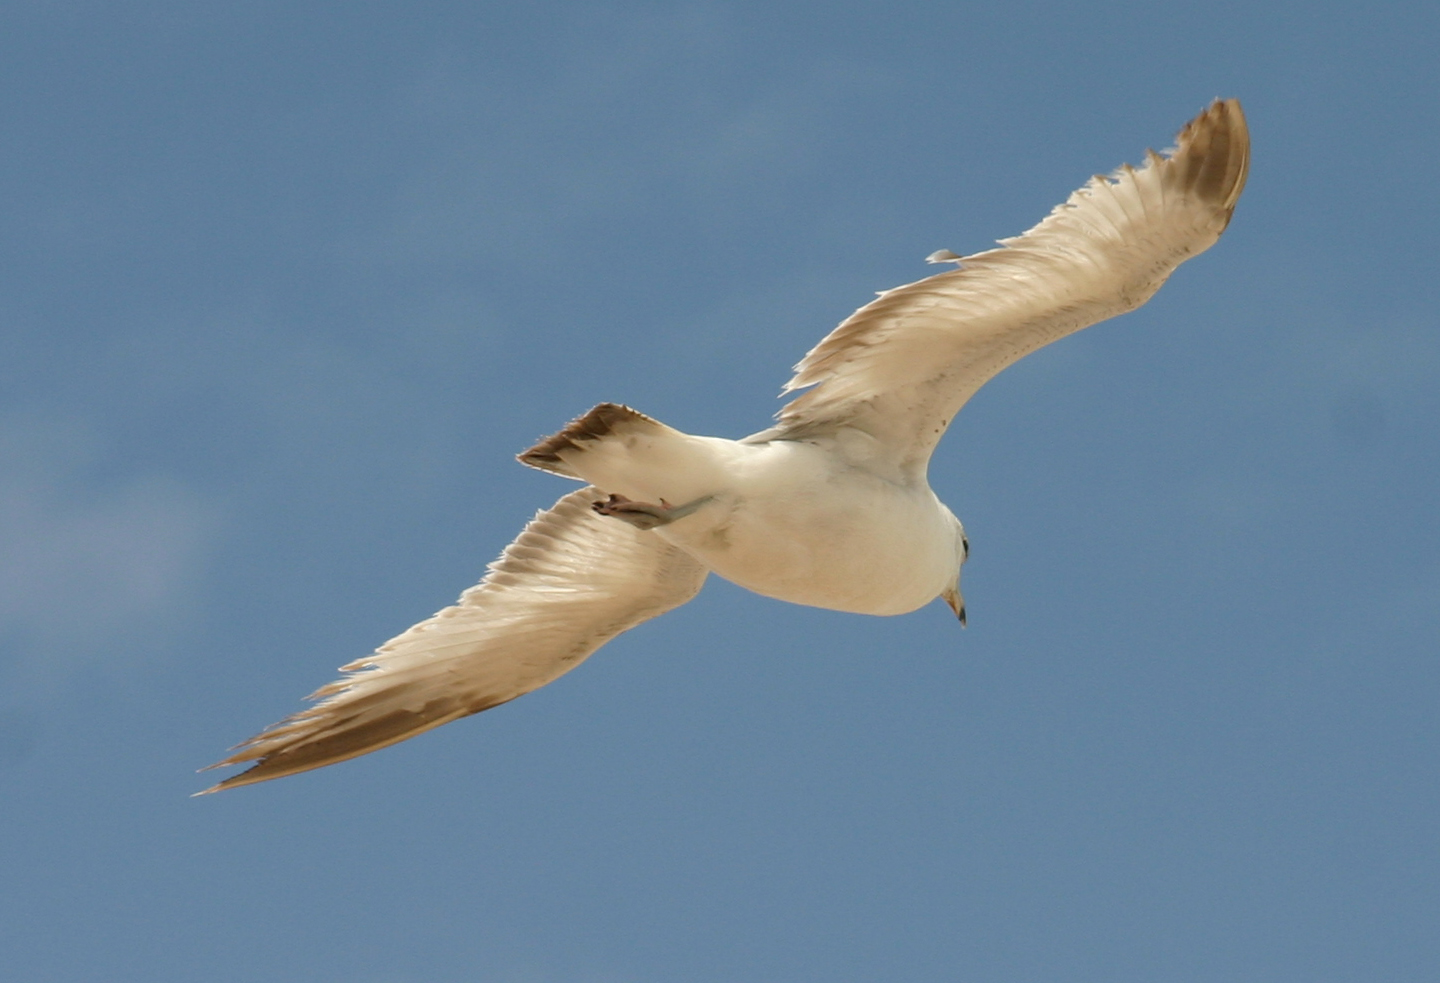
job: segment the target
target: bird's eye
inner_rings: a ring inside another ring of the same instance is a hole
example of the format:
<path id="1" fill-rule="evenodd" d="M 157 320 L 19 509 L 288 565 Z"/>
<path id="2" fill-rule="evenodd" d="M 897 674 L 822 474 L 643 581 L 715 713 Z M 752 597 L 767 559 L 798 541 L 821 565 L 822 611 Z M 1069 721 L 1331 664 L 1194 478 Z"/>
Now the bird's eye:
<path id="1" fill-rule="evenodd" d="M 963 557 L 967 560 L 970 553 L 970 545 L 967 537 L 962 532 L 962 541 Z"/>

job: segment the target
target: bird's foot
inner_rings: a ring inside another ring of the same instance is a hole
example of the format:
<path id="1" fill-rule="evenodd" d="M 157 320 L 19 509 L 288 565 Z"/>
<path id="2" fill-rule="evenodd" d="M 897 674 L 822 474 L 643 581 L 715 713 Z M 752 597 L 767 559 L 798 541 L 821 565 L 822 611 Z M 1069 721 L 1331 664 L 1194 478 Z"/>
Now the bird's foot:
<path id="1" fill-rule="evenodd" d="M 688 516 L 710 500 L 712 496 L 705 496 L 683 506 L 671 506 L 662 497 L 658 505 L 634 501 L 617 494 L 610 494 L 607 500 L 593 503 L 592 508 L 598 514 L 618 518 L 641 530 L 650 530 Z"/>

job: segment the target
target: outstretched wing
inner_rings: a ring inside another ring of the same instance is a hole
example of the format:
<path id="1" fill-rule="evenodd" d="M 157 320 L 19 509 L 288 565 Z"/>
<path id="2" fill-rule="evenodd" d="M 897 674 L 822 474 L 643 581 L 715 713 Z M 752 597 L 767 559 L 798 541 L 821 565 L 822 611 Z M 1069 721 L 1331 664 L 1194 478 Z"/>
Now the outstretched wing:
<path id="1" fill-rule="evenodd" d="M 450 606 L 386 643 L 373 654 L 341 668 L 345 675 L 311 695 L 321 702 L 278 723 L 250 739 L 212 768 L 256 762 L 250 769 L 206 789 L 206 793 L 301 772 L 368 753 L 459 718 L 497 706 L 559 678 L 616 635 L 688 601 L 698 592 L 708 572 L 704 566 L 658 537 L 592 511 L 591 505 L 606 496 L 589 486 L 565 496 L 550 509 L 539 513 L 491 566 L 483 580 Z"/>
<path id="2" fill-rule="evenodd" d="M 1108 178 L 1096 176 L 1035 227 L 989 251 L 956 259 L 961 268 L 888 291 L 844 321 L 800 362 L 786 392 L 813 387 L 781 409 L 776 427 L 748 439 L 805 439 L 852 427 L 875 438 L 877 451 L 903 472 L 922 469 L 953 416 L 989 378 L 1025 355 L 1076 330 L 1143 305 L 1182 261 L 1210 247 L 1226 227 L 1246 180 L 1249 151 L 1248 129 L 1237 100 L 1216 101 L 1182 130 L 1167 158 L 1151 152 L 1139 170 L 1126 165 Z"/>

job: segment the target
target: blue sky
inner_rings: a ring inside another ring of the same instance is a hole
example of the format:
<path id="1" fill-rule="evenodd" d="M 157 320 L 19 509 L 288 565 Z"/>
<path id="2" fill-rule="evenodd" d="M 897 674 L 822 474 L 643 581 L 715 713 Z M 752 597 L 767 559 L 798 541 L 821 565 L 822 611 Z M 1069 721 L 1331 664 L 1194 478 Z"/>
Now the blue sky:
<path id="1" fill-rule="evenodd" d="M 542 982 L 563 981 L 1380 981 L 1425 979 L 1439 962 L 1440 440 L 1437 8 L 1428 4 L 94 3 L 10 3 L 0 51 L 0 956 L 17 981 Z M 941 604 L 892 620 L 788 607 L 713 580 L 691 605 L 622 637 L 550 688 L 375 755 L 303 776 L 193 801 L 199 765 L 288 712 L 335 669 L 454 599 L 527 519 L 570 486 L 511 457 L 598 400 L 623 401 L 689 431 L 736 437 L 765 427 L 790 364 L 872 292 L 923 277 L 931 250 L 974 251 L 1029 227 L 1091 174 L 1141 159 L 1216 95 L 1242 99 L 1254 139 L 1251 180 L 1228 233 L 1138 312 L 1048 347 L 1000 376 L 965 409 L 937 453 L 930 480 L 967 524 L 966 632 Z"/>

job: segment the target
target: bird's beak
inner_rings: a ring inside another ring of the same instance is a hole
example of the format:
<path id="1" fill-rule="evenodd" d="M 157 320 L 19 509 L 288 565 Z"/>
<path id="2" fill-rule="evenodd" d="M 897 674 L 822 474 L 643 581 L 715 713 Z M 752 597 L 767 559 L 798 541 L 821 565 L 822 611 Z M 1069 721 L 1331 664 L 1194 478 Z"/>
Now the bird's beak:
<path id="1" fill-rule="evenodd" d="M 942 593 L 941 597 L 956 615 L 962 627 L 966 627 L 967 621 L 965 603 L 957 585 Z"/>

